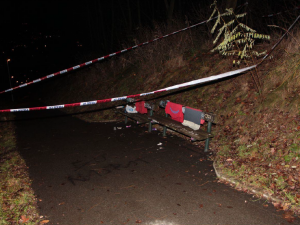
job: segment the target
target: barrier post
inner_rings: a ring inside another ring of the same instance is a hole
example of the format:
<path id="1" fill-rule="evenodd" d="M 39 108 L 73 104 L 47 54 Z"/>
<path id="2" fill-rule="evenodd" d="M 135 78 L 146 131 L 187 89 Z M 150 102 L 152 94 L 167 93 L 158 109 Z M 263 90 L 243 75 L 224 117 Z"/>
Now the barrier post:
<path id="1" fill-rule="evenodd" d="M 167 127 L 165 125 L 163 128 L 163 137 L 167 136 L 166 135 Z M 166 112 L 166 117 L 168 117 L 168 114 Z"/>
<path id="2" fill-rule="evenodd" d="M 152 121 L 149 121 L 148 132 L 150 133 L 152 130 Z M 153 107 L 151 107 L 150 114 L 150 116 L 153 116 Z"/>
<path id="3" fill-rule="evenodd" d="M 210 138 L 207 138 L 205 143 L 205 147 L 204 152 L 208 152 L 209 148 L 209 144 Z M 208 124 L 207 132 L 210 133 L 211 133 L 211 129 L 212 123 L 213 122 L 209 121 Z"/>

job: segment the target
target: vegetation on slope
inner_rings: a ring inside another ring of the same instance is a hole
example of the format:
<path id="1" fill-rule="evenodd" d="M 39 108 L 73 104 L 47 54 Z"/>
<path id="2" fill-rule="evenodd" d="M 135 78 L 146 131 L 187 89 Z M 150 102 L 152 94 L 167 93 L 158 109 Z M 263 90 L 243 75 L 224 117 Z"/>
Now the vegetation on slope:
<path id="1" fill-rule="evenodd" d="M 211 145 L 212 158 L 220 169 L 228 175 L 236 179 L 246 187 L 259 188 L 270 195 L 282 199 L 285 203 L 275 205 L 285 210 L 292 209 L 299 212 L 300 201 L 300 167 L 299 163 L 300 151 L 300 80 L 299 76 L 300 54 L 299 44 L 300 32 L 294 29 L 293 33 L 272 53 L 272 57 L 259 66 L 255 72 L 260 84 L 260 94 L 250 73 L 233 78 L 188 89 L 165 96 L 148 96 L 146 100 L 158 103 L 159 99 L 167 99 L 185 105 L 201 109 L 208 112 L 214 112 L 217 116 L 216 124 L 213 128 L 215 135 Z M 232 59 L 209 53 L 212 48 L 210 44 L 197 36 L 197 29 L 188 33 L 184 33 L 131 52 L 114 59 L 96 65 L 66 76 L 57 81 L 56 88 L 51 87 L 50 93 L 57 92 L 47 100 L 55 104 L 102 99 L 146 92 L 200 78 L 218 74 L 232 70 Z M 120 102 L 96 106 L 68 109 L 69 112 L 76 113 L 95 110 L 89 113 L 77 114 L 80 118 L 90 121 L 101 121 L 115 118 L 115 114 L 108 108 L 124 103 Z M 269 49 L 282 34 L 273 33 L 271 44 L 261 44 L 258 48 Z M 149 37 L 145 36 L 138 42 L 142 42 Z"/>
<path id="2" fill-rule="evenodd" d="M 0 122 L 0 224 L 38 224 L 40 220 L 37 210 L 37 200 L 31 188 L 31 181 L 28 176 L 27 168 L 24 159 L 23 160 L 16 148 L 15 128 L 13 122 Z M 1 117 L 1 121 L 6 120 L 11 117 L 9 115 Z"/>

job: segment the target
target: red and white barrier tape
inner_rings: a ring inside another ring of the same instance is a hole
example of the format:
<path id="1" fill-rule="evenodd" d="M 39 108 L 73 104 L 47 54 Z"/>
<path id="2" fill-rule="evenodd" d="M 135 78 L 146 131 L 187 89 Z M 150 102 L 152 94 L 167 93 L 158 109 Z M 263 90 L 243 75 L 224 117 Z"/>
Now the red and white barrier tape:
<path id="1" fill-rule="evenodd" d="M 263 18 L 267 18 L 275 16 L 288 12 L 292 10 L 296 10 L 300 9 L 300 6 L 298 6 L 292 9 L 287 10 L 272 14 L 262 16 Z"/>
<path id="2" fill-rule="evenodd" d="M 257 66 L 258 65 L 253 65 L 255 66 L 252 66 L 237 70 L 217 75 L 199 79 L 184 83 L 176 85 L 150 92 L 125 96 L 113 98 L 98 100 L 96 100 L 85 102 L 74 103 L 58 105 L 49 106 L 37 107 L 28 108 L 8 109 L 0 110 L 0 113 L 9 112 L 15 112 L 30 111 L 41 110 L 56 109 L 72 107 L 81 106 L 93 105 L 108 102 L 112 102 L 117 101 L 124 100 L 128 98 L 133 98 L 145 96 L 168 91 L 184 87 L 187 87 L 199 84 L 221 79 L 232 76 L 251 70 Z"/>
<path id="3" fill-rule="evenodd" d="M 255 68 L 263 62 L 271 53 L 278 45 L 289 32 L 300 18 L 300 14 L 286 32 L 263 58 L 258 64 L 252 66 L 237 70 L 233 71 L 231 71 L 221 74 L 204 78 L 202 78 L 192 81 L 176 85 L 150 92 L 125 96 L 113 98 L 98 100 L 96 100 L 85 102 L 74 103 L 58 105 L 38 107 L 26 108 L 10 109 L 6 109 L 0 110 L 0 113 L 9 112 L 33 111 L 38 110 L 56 109 L 72 107 L 81 106 L 93 105 L 102 103 L 109 102 L 124 100 L 128 98 L 142 97 L 143 96 L 164 92 L 184 87 L 192 86 L 195 85 L 212 81 L 221 79 L 239 74 L 244 72 L 249 71 Z"/>
<path id="4" fill-rule="evenodd" d="M 53 77 L 56 76 L 70 72 L 75 70 L 95 63 L 111 57 L 128 51 L 137 48 L 151 43 L 162 39 L 173 35 L 192 28 L 200 25 L 217 18 L 217 15 L 216 17 L 209 19 L 211 20 L 206 20 L 188 27 L 182 29 L 163 36 L 154 39 L 134 46 L 127 48 L 117 52 L 106 55 L 101 57 L 81 64 L 76 66 L 71 67 L 67 69 L 54 73 L 23 84 L 3 91 L 0 91 L 0 95 L 1 94 L 15 90 L 20 88 L 25 87 L 30 85 Z M 265 17 L 270 17 L 274 15 L 281 14 L 279 13 L 275 14 L 271 14 L 267 16 L 262 16 Z M 249 4 L 248 3 L 247 1 L 246 3 L 237 7 L 242 7 Z M 295 9 L 299 9 L 300 7 L 296 7 Z"/>
<path id="5" fill-rule="evenodd" d="M 217 18 L 218 17 L 214 17 L 214 18 L 192 25 L 182 29 L 163 36 L 154 39 L 128 48 L 122 50 L 117 52 L 113 53 L 107 55 L 81 64 L 64 70 L 48 75 L 18 86 L 5 90 L 0 92 L 0 94 L 12 91 L 20 88 L 25 87 L 34 83 L 38 83 L 39 82 L 53 77 L 59 75 L 64 74 L 66 73 L 86 66 L 103 60 L 108 58 L 128 51 L 137 48 L 151 43 L 162 39 L 173 35 L 181 32 L 195 27 L 205 23 L 211 20 L 213 20 Z"/>

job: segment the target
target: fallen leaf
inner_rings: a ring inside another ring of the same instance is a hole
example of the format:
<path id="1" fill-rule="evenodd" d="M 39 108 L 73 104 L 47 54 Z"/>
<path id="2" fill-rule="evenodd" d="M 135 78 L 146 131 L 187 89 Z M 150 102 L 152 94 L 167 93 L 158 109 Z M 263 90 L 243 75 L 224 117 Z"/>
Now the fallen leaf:
<path id="1" fill-rule="evenodd" d="M 142 221 L 140 220 L 136 220 L 136 223 L 142 223 Z"/>
<path id="2" fill-rule="evenodd" d="M 275 148 L 271 148 L 271 154 L 274 155 L 275 153 Z"/>
<path id="3" fill-rule="evenodd" d="M 269 206 L 270 205 L 266 204 L 262 206 L 266 207 L 265 208 Z"/>
<path id="4" fill-rule="evenodd" d="M 199 208 L 203 208 L 203 204 L 201 204 L 200 203 Z"/>
<path id="5" fill-rule="evenodd" d="M 41 224 L 44 224 L 49 223 L 49 220 L 45 220 L 41 221 Z"/>
<path id="6" fill-rule="evenodd" d="M 23 214 L 21 217 L 22 223 L 26 223 L 29 219 L 30 218 L 26 218 Z"/>
<path id="7" fill-rule="evenodd" d="M 277 202 L 273 202 L 275 203 L 272 203 L 275 208 L 278 209 L 281 207 L 281 204 Z"/>
<path id="8" fill-rule="evenodd" d="M 227 206 L 227 208 L 234 208 L 231 206 Z"/>
<path id="9" fill-rule="evenodd" d="M 290 207 L 290 203 L 284 203 L 283 208 L 284 211 L 287 211 Z"/>
<path id="10" fill-rule="evenodd" d="M 283 214 L 283 218 L 285 219 L 290 223 L 294 222 L 295 218 L 293 215 L 294 213 L 291 211 L 287 211 Z"/>
<path id="11" fill-rule="evenodd" d="M 273 189 L 275 188 L 275 184 L 273 183 L 270 184 L 270 189 L 274 190 Z"/>

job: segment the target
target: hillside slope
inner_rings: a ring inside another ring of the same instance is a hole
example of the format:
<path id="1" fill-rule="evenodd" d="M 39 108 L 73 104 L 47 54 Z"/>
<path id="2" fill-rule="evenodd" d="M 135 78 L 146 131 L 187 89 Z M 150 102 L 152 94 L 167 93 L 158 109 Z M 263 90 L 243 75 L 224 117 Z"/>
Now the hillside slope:
<path id="1" fill-rule="evenodd" d="M 146 100 L 157 104 L 160 99 L 168 99 L 177 103 L 201 109 L 208 112 L 214 112 L 218 117 L 213 129 L 215 136 L 211 143 L 211 159 L 215 160 L 217 167 L 229 176 L 239 181 L 243 188 L 259 188 L 270 195 L 285 201 L 281 204 L 276 204 L 280 208 L 285 210 L 292 209 L 298 212 L 300 196 L 300 167 L 299 163 L 300 151 L 300 88 L 299 67 L 300 63 L 299 32 L 294 32 L 293 36 L 283 41 L 277 49 L 272 53 L 272 57 L 259 66 L 257 70 L 229 79 L 190 88 L 164 96 L 163 94 L 147 97 Z M 159 62 L 153 59 L 161 57 L 162 49 L 158 49 L 160 44 L 166 48 L 166 43 L 156 44 L 143 49 L 144 58 L 139 50 L 115 59 L 86 68 L 56 80 L 52 86 L 43 91 L 49 94 L 46 101 L 50 104 L 68 103 L 115 97 L 146 92 L 155 90 L 177 84 L 234 70 L 231 59 L 226 59 L 209 53 L 209 47 L 202 40 L 191 38 L 194 45 L 189 45 L 189 36 L 180 36 L 185 38 L 187 45 L 178 47 L 181 51 L 173 52 L 161 58 Z M 125 102 L 114 102 L 95 106 L 81 107 L 66 109 L 67 113 L 74 113 L 78 117 L 87 121 L 99 121 L 115 119 L 116 117 L 111 108 Z M 269 49 L 275 41 L 276 36 L 269 45 L 264 44 L 264 48 Z M 138 60 L 133 60 L 133 55 L 138 55 Z M 199 150 L 203 149 L 202 142 Z"/>

